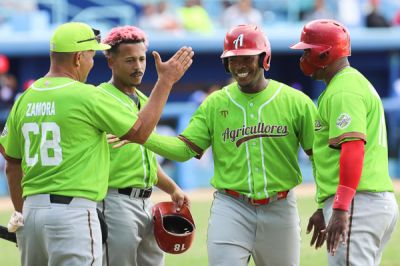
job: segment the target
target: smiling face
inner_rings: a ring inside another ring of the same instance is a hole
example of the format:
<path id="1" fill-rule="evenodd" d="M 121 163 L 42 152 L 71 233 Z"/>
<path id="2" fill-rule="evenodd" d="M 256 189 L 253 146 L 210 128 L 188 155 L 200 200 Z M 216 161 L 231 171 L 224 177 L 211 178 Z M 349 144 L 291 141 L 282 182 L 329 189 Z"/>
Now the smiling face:
<path id="1" fill-rule="evenodd" d="M 233 77 L 237 82 L 239 86 L 243 92 L 258 92 L 261 88 L 265 82 L 264 75 L 264 71 L 259 65 L 259 55 L 254 55 L 250 56 L 236 56 L 228 57 L 228 66 L 229 70 Z"/>
<path id="2" fill-rule="evenodd" d="M 135 87 L 140 85 L 146 68 L 146 46 L 142 41 L 137 43 L 124 43 L 120 44 L 118 48 L 115 52 L 111 53 L 108 59 L 109 67 L 112 69 L 114 81 L 119 84 L 123 87 Z"/>

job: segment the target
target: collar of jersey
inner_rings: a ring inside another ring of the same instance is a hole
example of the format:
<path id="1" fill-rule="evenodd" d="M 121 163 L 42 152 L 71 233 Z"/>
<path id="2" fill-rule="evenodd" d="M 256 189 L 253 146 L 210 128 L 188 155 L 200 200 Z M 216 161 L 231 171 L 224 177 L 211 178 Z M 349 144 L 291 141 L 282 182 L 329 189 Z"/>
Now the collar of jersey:
<path id="1" fill-rule="evenodd" d="M 261 97 L 263 101 L 265 101 L 271 98 L 279 87 L 279 83 L 274 80 L 270 79 L 269 78 L 269 82 L 266 88 L 259 92 L 255 93 L 246 93 L 242 92 L 236 83 L 231 84 L 230 88 L 228 88 L 231 93 L 232 96 L 239 101 L 243 101 L 256 100 L 256 98 L 261 99 Z"/>
<path id="2" fill-rule="evenodd" d="M 30 89 L 38 91 L 44 91 L 60 89 L 70 86 L 70 85 L 78 82 L 78 81 L 71 79 L 67 77 L 55 77 L 57 78 L 51 77 L 46 77 L 42 78 L 32 84 Z M 52 80 L 52 82 L 60 85 L 57 85 L 49 87 L 37 87 L 37 84 L 40 83 L 41 85 L 47 81 L 49 81 Z M 55 82 L 55 79 L 59 79 L 57 80 Z M 65 82 L 68 81 L 70 82 Z"/>

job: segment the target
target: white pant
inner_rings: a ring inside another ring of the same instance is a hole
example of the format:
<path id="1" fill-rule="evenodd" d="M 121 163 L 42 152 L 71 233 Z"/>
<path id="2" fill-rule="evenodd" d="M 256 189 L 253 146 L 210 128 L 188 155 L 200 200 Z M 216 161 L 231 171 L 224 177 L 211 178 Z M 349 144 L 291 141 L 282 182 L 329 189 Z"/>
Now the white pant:
<path id="1" fill-rule="evenodd" d="M 48 194 L 37 194 L 39 195 L 28 196 L 23 205 L 24 226 L 17 230 L 17 240 L 21 255 L 21 263 L 23 266 L 42 265 L 55 265 L 59 266 L 74 265 L 90 266 L 88 265 L 101 266 L 102 262 L 102 240 L 100 226 L 96 210 L 96 202 L 81 198 L 75 198 L 68 204 L 62 204 L 50 203 L 50 199 Z"/>
<path id="2" fill-rule="evenodd" d="M 104 201 L 99 203 L 98 208 L 104 213 L 106 222 L 108 226 L 108 239 L 104 249 L 103 264 L 105 266 L 160 266 L 164 264 L 164 254 L 158 246 L 154 237 L 153 228 L 152 212 L 151 209 L 153 205 L 149 199 L 138 198 L 118 193 L 117 189 L 109 188 L 107 195 Z"/>
<path id="3" fill-rule="evenodd" d="M 398 207 L 394 194 L 390 192 L 381 192 L 377 193 L 367 192 L 357 192 L 353 202 L 349 210 L 350 220 L 349 228 L 350 232 L 348 245 L 340 244 L 335 256 L 328 255 L 328 260 L 329 266 L 342 266 L 346 265 L 355 266 L 379 266 L 381 259 L 383 250 L 390 238 L 395 228 L 399 214 Z M 333 197 L 326 200 L 323 211 L 327 226 L 332 213 Z"/>
<path id="4" fill-rule="evenodd" d="M 269 266 L 295 266 L 299 265 L 300 250 L 300 221 L 297 209 L 296 200 L 293 191 L 290 191 L 287 198 L 272 202 L 267 205 L 253 206 L 239 199 L 234 198 L 221 192 L 216 192 L 212 206 L 208 229 L 208 237 L 207 241 L 208 249 L 209 265 L 214 266 L 241 266 L 248 265 L 249 259 L 252 255 L 256 265 Z"/>

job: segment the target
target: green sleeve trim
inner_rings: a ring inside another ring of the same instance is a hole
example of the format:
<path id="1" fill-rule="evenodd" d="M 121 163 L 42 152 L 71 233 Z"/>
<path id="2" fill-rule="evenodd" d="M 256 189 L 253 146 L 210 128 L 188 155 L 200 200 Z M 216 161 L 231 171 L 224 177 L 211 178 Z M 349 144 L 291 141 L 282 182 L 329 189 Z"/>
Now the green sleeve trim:
<path id="1" fill-rule="evenodd" d="M 198 155 L 196 152 L 191 149 L 181 140 L 178 137 L 164 136 L 152 133 L 146 142 L 143 146 L 148 149 L 168 159 L 181 162 L 186 161 L 195 156 Z"/>

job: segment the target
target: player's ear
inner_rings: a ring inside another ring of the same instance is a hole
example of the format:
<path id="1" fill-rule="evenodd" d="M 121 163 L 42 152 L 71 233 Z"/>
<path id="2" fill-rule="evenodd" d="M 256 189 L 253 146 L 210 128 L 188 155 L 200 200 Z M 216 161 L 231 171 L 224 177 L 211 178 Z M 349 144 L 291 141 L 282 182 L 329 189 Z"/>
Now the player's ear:
<path id="1" fill-rule="evenodd" d="M 114 59 L 111 54 L 110 54 L 106 55 L 106 57 L 107 63 L 109 68 L 112 68 L 114 63 Z"/>
<path id="2" fill-rule="evenodd" d="M 80 65 L 80 61 L 83 55 L 82 52 L 76 52 L 75 54 L 74 52 L 73 61 L 74 66 L 79 67 Z"/>

